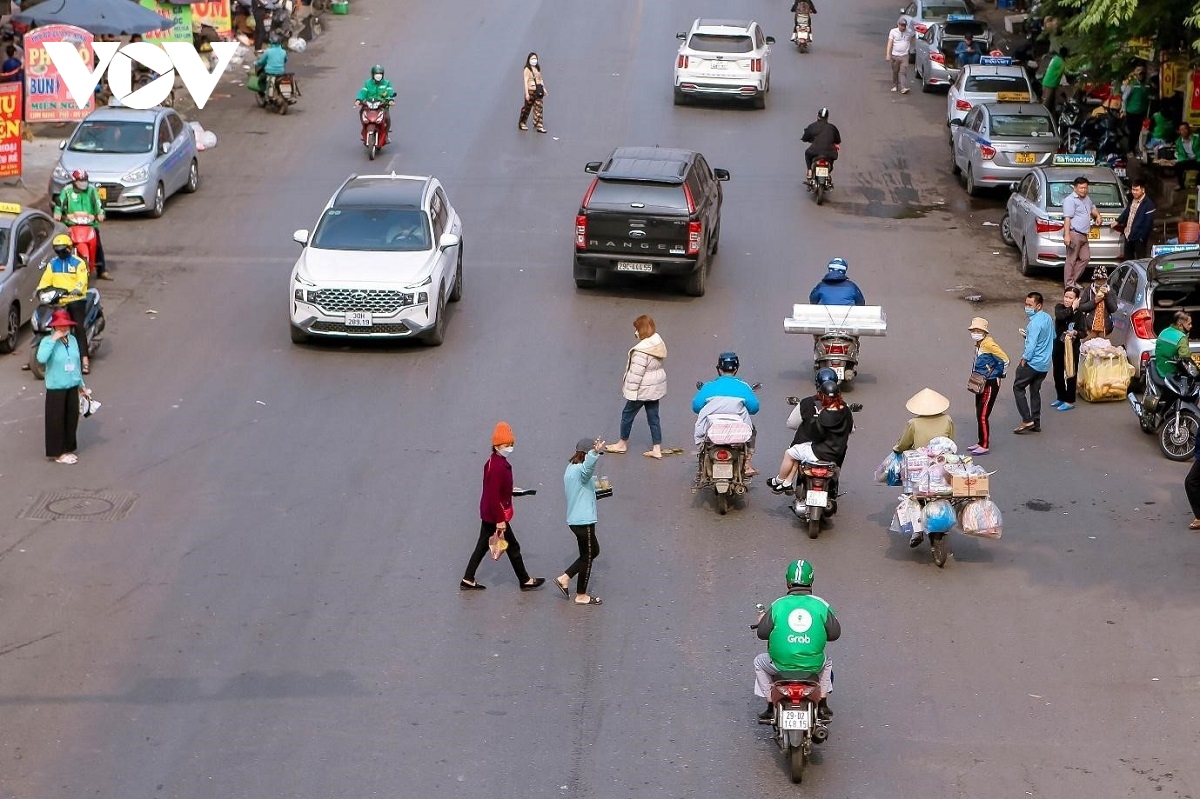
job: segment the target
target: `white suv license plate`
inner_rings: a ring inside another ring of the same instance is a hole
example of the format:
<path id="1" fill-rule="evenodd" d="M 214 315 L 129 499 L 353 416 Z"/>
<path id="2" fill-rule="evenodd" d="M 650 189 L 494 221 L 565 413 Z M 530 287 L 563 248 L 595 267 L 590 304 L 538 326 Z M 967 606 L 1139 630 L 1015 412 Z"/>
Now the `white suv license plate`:
<path id="1" fill-rule="evenodd" d="M 714 463 L 712 469 L 713 479 L 733 479 L 733 463 Z"/>
<path id="2" fill-rule="evenodd" d="M 345 316 L 345 325 L 348 327 L 371 327 L 373 323 L 371 312 L 347 312 Z"/>
<path id="3" fill-rule="evenodd" d="M 715 70 L 726 70 L 726 64 L 721 61 L 709 61 L 708 64 L 709 68 Z"/>
<path id="4" fill-rule="evenodd" d="M 786 730 L 807 730 L 810 726 L 809 713 L 805 710 L 793 710 L 789 709 L 781 711 L 780 722 L 780 728 Z"/>
<path id="5" fill-rule="evenodd" d="M 615 269 L 617 271 L 631 272 L 652 273 L 654 269 L 653 264 L 637 262 L 617 262 Z"/>
<path id="6" fill-rule="evenodd" d="M 816 167 L 815 172 L 816 176 L 821 177 L 829 177 L 829 169 L 822 167 Z"/>
<path id="7" fill-rule="evenodd" d="M 805 502 L 807 506 L 824 508 L 827 504 L 828 498 L 828 491 L 816 491 L 810 490 L 806 492 Z"/>

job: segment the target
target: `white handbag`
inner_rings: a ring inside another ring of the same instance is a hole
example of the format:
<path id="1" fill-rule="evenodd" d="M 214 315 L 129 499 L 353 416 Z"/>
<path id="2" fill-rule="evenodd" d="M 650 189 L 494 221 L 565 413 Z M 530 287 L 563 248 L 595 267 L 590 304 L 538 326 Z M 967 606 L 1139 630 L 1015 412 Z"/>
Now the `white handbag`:
<path id="1" fill-rule="evenodd" d="M 799 403 L 794 406 L 789 416 L 786 424 L 787 428 L 794 431 L 798 430 L 803 420 L 803 414 L 801 405 Z"/>

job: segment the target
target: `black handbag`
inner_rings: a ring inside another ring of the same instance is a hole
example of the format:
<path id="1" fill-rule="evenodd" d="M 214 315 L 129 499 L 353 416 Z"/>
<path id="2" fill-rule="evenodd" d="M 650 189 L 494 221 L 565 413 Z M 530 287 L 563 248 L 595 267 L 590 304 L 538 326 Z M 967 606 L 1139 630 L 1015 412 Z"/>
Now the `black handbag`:
<path id="1" fill-rule="evenodd" d="M 536 100 L 540 100 L 544 98 L 545 94 L 545 90 L 543 85 L 540 82 L 535 84 L 535 87 L 533 93 L 533 98 Z"/>

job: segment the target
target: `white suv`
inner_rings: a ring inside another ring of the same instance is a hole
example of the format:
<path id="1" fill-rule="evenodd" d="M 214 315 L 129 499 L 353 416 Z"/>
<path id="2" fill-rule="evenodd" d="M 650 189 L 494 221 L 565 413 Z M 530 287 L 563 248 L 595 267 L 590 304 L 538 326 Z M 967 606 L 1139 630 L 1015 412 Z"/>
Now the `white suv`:
<path id="1" fill-rule="evenodd" d="M 708 95 L 750 99 L 756 108 L 764 108 L 770 85 L 770 47 L 776 39 L 765 35 L 757 22 L 710 19 L 696 19 L 689 32 L 676 34 L 681 41 L 674 70 L 674 103 L 681 106 L 689 96 Z"/>
<path id="2" fill-rule="evenodd" d="M 436 178 L 393 175 L 352 176 L 339 187 L 323 211 L 314 231 L 297 230 L 293 239 L 305 246 L 291 273 L 290 334 L 294 343 L 304 343 L 311 337 L 374 338 L 417 338 L 434 347 L 444 342 L 446 302 L 457 302 L 462 296 L 462 244 L 461 221 Z"/>

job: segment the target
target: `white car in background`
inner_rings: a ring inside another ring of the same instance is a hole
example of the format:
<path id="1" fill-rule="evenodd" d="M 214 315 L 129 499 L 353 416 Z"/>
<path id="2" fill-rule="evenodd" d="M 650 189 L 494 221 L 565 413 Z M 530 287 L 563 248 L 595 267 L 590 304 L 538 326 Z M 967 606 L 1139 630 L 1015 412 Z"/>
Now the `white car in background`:
<path id="1" fill-rule="evenodd" d="M 983 56 L 979 64 L 972 64 L 962 67 L 947 93 L 947 127 L 955 120 L 963 121 L 974 106 L 984 103 L 997 102 L 1036 102 L 1037 95 L 1024 67 L 1015 65 L 1010 57 Z"/>
<path id="2" fill-rule="evenodd" d="M 392 175 L 352 176 L 341 185 L 324 209 L 314 231 L 297 230 L 293 238 L 305 247 L 291 272 L 290 326 L 293 343 L 304 343 L 312 337 L 365 338 L 415 338 L 435 347 L 443 343 L 446 324 L 446 304 L 462 299 L 462 222 L 436 178 Z"/>
<path id="3" fill-rule="evenodd" d="M 714 19 L 696 19 L 689 31 L 676 34 L 682 42 L 678 50 L 674 71 L 674 104 L 681 105 L 690 97 L 707 96 L 749 99 L 756 108 L 765 108 L 766 96 L 770 89 L 770 46 L 775 43 L 774 37 L 766 36 L 757 22 Z"/>

